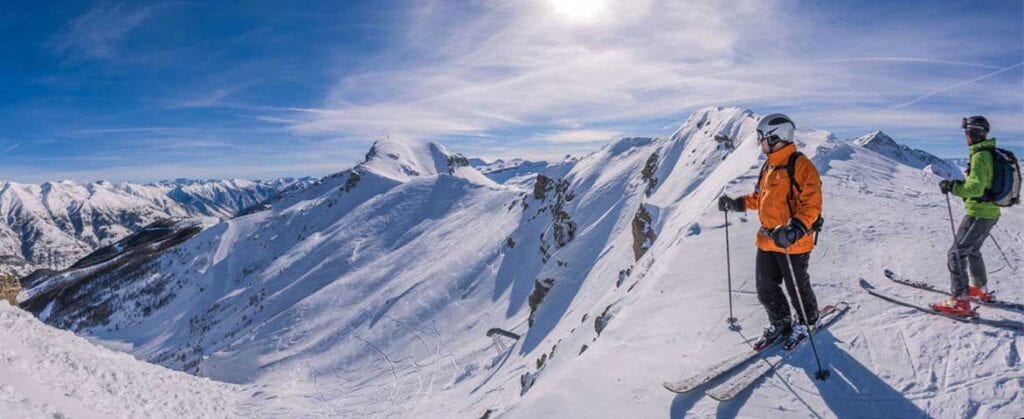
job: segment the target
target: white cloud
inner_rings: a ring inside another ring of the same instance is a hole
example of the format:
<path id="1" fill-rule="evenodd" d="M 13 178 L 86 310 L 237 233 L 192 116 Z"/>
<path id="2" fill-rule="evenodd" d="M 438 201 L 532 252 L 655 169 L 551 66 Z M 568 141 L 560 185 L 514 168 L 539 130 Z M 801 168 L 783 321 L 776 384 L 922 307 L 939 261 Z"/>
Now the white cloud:
<path id="1" fill-rule="evenodd" d="M 979 62 L 976 56 L 1001 46 L 971 46 L 955 27 L 939 30 L 932 26 L 878 25 L 869 29 L 837 23 L 794 9 L 792 5 L 760 1 L 714 2 L 647 1 L 607 3 L 586 22 L 572 21 L 546 1 L 486 4 L 471 13 L 444 2 L 428 3 L 413 12 L 404 46 L 382 53 L 360 73 L 347 75 L 336 84 L 321 107 L 300 109 L 268 116 L 265 120 L 283 123 L 299 134 L 329 134 L 358 137 L 378 136 L 384 131 L 415 138 L 487 134 L 497 130 L 522 132 L 520 152 L 543 143 L 579 144 L 601 133 L 586 127 L 603 126 L 618 135 L 649 135 L 635 130 L 640 122 L 683 116 L 690 110 L 709 105 L 739 104 L 763 111 L 775 107 L 815 113 L 814 122 L 897 122 L 893 116 L 872 116 L 900 104 L 899 121 L 922 124 L 938 122 L 934 110 L 912 105 L 933 95 L 960 98 L 966 93 L 950 86 L 992 71 L 993 64 Z M 1000 101 L 1021 104 L 1022 95 L 1012 80 L 991 80 L 983 88 Z M 957 51 L 969 51 L 972 55 L 957 57 Z M 840 118 L 848 110 L 856 114 L 849 118 Z"/>
<path id="2" fill-rule="evenodd" d="M 575 129 L 573 130 L 563 130 L 551 133 L 539 135 L 533 138 L 533 140 L 551 143 L 601 143 L 616 139 L 622 136 L 621 132 L 614 130 L 588 129 Z"/>
<path id="3" fill-rule="evenodd" d="M 156 12 L 160 5 L 155 5 L 137 9 L 133 9 L 123 4 L 102 5 L 75 19 L 61 32 L 51 39 L 49 45 L 55 53 L 70 58 L 111 58 L 115 56 L 121 43 L 126 39 L 129 34 Z"/>

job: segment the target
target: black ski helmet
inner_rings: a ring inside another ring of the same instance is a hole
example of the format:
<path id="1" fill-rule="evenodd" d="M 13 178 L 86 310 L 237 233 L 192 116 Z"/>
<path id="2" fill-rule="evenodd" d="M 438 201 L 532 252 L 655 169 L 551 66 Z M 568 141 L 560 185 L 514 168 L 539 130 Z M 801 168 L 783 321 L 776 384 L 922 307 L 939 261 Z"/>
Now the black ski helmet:
<path id="1" fill-rule="evenodd" d="M 990 125 L 986 118 L 979 115 L 963 118 L 961 128 L 965 130 L 970 139 L 972 144 L 974 144 L 985 140 L 990 130 Z"/>

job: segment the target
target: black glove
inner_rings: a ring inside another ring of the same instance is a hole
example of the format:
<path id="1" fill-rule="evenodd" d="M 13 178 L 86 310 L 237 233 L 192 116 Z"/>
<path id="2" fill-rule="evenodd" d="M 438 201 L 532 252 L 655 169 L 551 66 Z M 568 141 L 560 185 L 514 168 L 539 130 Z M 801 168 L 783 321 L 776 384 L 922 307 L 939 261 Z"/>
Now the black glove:
<path id="1" fill-rule="evenodd" d="M 720 211 L 726 211 L 741 212 L 745 211 L 745 206 L 744 201 L 742 197 L 736 198 L 732 198 L 726 195 L 724 195 L 719 198 L 718 203 L 718 207 Z"/>
<path id="2" fill-rule="evenodd" d="M 803 224 L 797 220 L 793 219 L 788 225 L 780 226 L 776 228 L 771 232 L 771 236 L 776 246 L 783 248 L 787 248 L 802 238 L 806 234 L 807 230 Z"/>
<path id="3" fill-rule="evenodd" d="M 948 194 L 952 191 L 954 186 L 960 182 L 953 180 L 947 180 L 945 179 L 941 181 L 940 180 L 939 185 L 940 191 L 944 194 Z"/>

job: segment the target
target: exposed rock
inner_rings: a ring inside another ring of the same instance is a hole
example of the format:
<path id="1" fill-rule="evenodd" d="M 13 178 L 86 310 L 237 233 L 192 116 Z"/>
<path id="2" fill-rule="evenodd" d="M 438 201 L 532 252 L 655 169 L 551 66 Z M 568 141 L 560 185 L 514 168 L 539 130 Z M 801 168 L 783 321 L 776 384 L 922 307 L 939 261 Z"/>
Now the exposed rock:
<path id="1" fill-rule="evenodd" d="M 632 222 L 633 246 L 635 260 L 638 260 L 649 250 L 656 240 L 657 236 L 652 227 L 652 217 L 643 204 L 641 204 Z"/>
<path id="2" fill-rule="evenodd" d="M 574 195 L 568 191 L 568 182 L 564 180 L 558 182 L 556 193 L 556 201 L 552 207 L 552 214 L 555 244 L 560 248 L 572 241 L 575 237 L 576 225 L 569 214 L 564 209 L 565 203 L 570 202 L 574 199 Z"/>
<path id="3" fill-rule="evenodd" d="M 9 304 L 16 307 L 18 306 L 17 297 L 21 289 L 18 279 L 15 275 L 9 273 L 0 275 L 0 300 L 7 300 Z"/>
<path id="4" fill-rule="evenodd" d="M 534 315 L 538 307 L 546 296 L 555 282 L 554 278 L 546 278 L 542 280 L 535 280 L 534 288 L 528 299 L 528 302 L 530 310 L 530 314 L 528 318 L 528 322 L 529 326 L 532 326 L 534 321 Z"/>
<path id="5" fill-rule="evenodd" d="M 351 191 L 358 183 L 361 179 L 361 175 L 357 171 L 353 170 L 349 172 L 349 175 L 343 187 L 343 191 L 347 192 Z"/>
<path id="6" fill-rule="evenodd" d="M 596 334 L 599 336 L 603 330 L 604 330 L 611 319 L 612 316 L 609 313 L 609 311 L 612 306 L 610 303 L 605 309 L 599 317 L 595 318 L 594 326 Z"/>
<path id="7" fill-rule="evenodd" d="M 650 196 L 653 192 L 659 180 L 654 176 L 657 169 L 658 154 L 655 152 L 648 158 L 641 173 L 642 178 L 647 184 L 645 191 L 646 196 Z"/>
<path id="8" fill-rule="evenodd" d="M 549 177 L 542 174 L 538 174 L 536 180 L 534 184 L 533 197 L 537 200 L 543 201 L 546 197 L 548 192 L 552 189 L 554 181 Z"/>

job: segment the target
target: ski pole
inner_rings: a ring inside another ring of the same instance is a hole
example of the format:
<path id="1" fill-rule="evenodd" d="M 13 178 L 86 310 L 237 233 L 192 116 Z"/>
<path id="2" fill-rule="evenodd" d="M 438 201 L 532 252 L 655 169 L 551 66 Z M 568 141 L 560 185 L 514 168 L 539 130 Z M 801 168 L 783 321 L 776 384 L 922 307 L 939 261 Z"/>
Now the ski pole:
<path id="1" fill-rule="evenodd" d="M 1013 271 L 1017 271 L 1016 267 L 1012 264 L 1003 250 L 994 237 L 990 231 L 989 237 L 997 248 L 1001 254 L 1008 267 Z"/>
<path id="2" fill-rule="evenodd" d="M 727 277 L 729 305 L 729 316 L 726 322 L 733 326 L 737 320 L 733 314 L 732 292 L 731 283 L 731 260 L 728 228 L 729 222 L 728 211 L 724 211 L 726 245 L 727 267 Z"/>
<path id="3" fill-rule="evenodd" d="M 954 241 L 955 240 L 956 234 L 956 230 L 954 225 L 954 221 L 952 212 L 950 198 L 948 192 L 946 195 L 947 207 L 951 229 L 951 232 L 954 237 Z"/>
<path id="4" fill-rule="evenodd" d="M 815 375 L 816 379 L 824 381 L 830 376 L 829 371 L 823 368 L 814 340 L 815 329 L 813 325 L 808 324 L 808 317 L 802 301 L 802 292 L 796 278 L 788 247 L 785 247 L 784 250 L 789 270 L 791 275 L 790 278 L 796 291 L 798 303 L 803 317 L 803 322 L 808 328 L 808 338 L 810 341 L 817 365 L 818 369 Z"/>
<path id="5" fill-rule="evenodd" d="M 953 243 L 953 249 L 954 253 L 956 270 L 955 276 L 958 277 L 962 274 L 961 266 L 961 258 L 959 252 L 959 244 L 956 235 L 956 229 L 954 225 L 954 221 L 951 206 L 951 202 L 948 192 L 944 195 L 946 196 L 948 215 L 954 242 Z M 948 263 L 947 266 L 948 269 Z"/>

